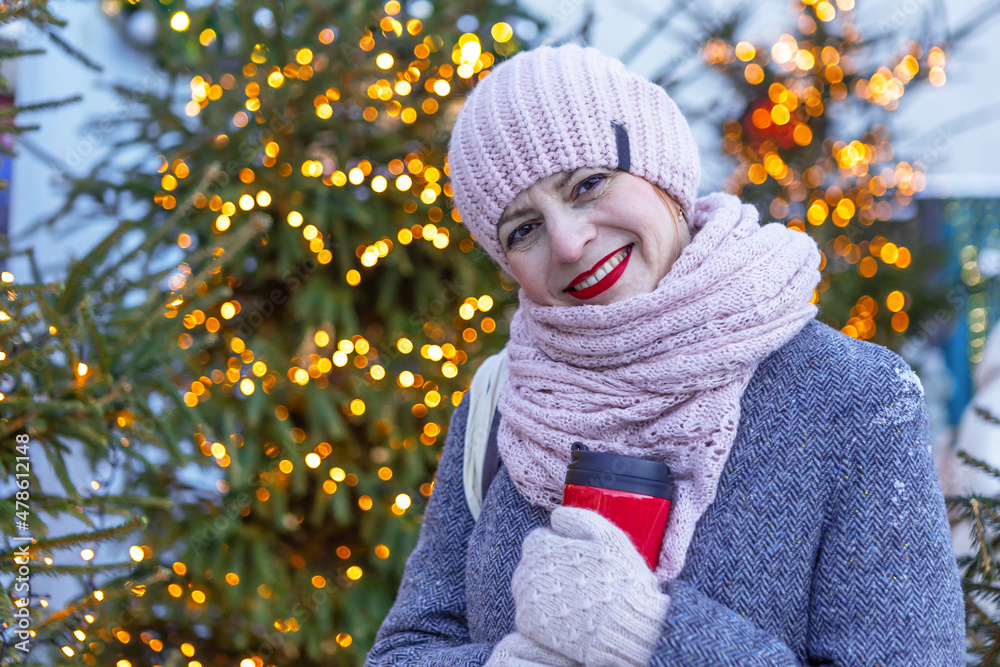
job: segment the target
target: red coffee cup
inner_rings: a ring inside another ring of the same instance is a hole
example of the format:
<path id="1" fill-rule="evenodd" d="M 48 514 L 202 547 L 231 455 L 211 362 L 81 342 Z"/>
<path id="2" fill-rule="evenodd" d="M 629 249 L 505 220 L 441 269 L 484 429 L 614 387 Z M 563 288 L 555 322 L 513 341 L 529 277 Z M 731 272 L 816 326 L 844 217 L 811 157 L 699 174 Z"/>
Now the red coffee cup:
<path id="1" fill-rule="evenodd" d="M 574 442 L 564 490 L 563 505 L 594 510 L 622 529 L 631 539 L 651 570 L 657 565 L 673 496 L 674 480 L 667 465 L 661 462 L 635 457 L 608 453 L 592 452 L 583 443 Z"/>

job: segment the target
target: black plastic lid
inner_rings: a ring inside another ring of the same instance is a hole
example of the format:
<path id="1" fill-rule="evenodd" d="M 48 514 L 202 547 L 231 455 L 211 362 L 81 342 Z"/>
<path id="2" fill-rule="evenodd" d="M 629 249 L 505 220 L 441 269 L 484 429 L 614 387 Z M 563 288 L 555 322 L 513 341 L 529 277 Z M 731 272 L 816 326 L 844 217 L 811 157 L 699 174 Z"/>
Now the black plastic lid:
<path id="1" fill-rule="evenodd" d="M 636 457 L 609 453 L 592 452 L 582 442 L 573 442 L 571 450 L 572 458 L 568 468 L 565 483 L 586 486 L 624 491 L 672 500 L 674 483 L 669 467 L 663 462 Z"/>

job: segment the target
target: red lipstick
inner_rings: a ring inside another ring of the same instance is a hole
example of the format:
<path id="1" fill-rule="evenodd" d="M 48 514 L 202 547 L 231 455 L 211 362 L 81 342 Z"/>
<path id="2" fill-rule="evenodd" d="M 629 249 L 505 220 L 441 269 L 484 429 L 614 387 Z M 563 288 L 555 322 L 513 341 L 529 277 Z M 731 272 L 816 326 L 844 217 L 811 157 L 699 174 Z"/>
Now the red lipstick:
<path id="1" fill-rule="evenodd" d="M 632 246 L 626 246 L 628 249 L 626 256 L 603 278 L 593 285 L 584 289 L 577 291 L 572 291 L 567 288 L 563 291 L 578 299 L 585 300 L 593 297 L 603 292 L 612 286 L 620 277 L 623 273 L 631 255 Z M 574 285 L 585 279 L 592 274 L 612 257 L 624 248 L 619 248 L 598 262 L 596 266 L 590 270 L 578 276 L 572 281 L 571 285 Z"/>

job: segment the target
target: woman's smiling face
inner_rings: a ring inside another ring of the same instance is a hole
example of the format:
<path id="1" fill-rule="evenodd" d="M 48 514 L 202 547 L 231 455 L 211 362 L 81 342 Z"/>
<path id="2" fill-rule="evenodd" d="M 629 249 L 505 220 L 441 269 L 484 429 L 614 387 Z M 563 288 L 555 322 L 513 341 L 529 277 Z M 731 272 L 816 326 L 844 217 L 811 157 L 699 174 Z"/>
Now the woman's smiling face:
<path id="1" fill-rule="evenodd" d="M 498 224 L 499 239 L 505 250 L 513 276 L 531 299 L 542 305 L 557 306 L 611 303 L 654 290 L 691 238 L 676 202 L 647 181 L 624 171 L 587 167 L 571 172 L 560 172 L 540 180 L 521 192 L 505 209 Z"/>

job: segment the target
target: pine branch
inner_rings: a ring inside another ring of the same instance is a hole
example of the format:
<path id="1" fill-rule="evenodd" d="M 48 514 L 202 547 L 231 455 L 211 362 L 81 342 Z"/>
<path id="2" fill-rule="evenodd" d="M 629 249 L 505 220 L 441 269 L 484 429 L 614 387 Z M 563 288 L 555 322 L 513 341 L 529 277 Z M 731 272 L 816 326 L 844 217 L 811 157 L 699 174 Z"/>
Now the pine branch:
<path id="1" fill-rule="evenodd" d="M 47 0 L 28 0 L 15 4 L 5 3 L 1 12 L 0 10 L 0 25 L 23 19 L 33 19 L 36 13 L 43 9 L 47 3 Z"/>
<path id="2" fill-rule="evenodd" d="M 955 456 L 965 464 L 978 469 L 988 474 L 997 479 L 1000 479 L 1000 470 L 983 461 L 972 456 L 964 450 L 958 450 Z"/>
<path id="3" fill-rule="evenodd" d="M 153 573 L 137 580 L 131 580 L 119 586 L 111 588 L 116 585 L 109 582 L 102 590 L 103 597 L 100 603 L 104 605 L 132 593 L 132 589 L 138 586 L 148 586 L 165 581 L 171 576 L 169 569 L 161 567 L 156 567 Z M 94 607 L 96 603 L 93 593 L 81 597 L 67 605 L 64 609 L 54 613 L 35 628 L 40 630 L 84 609 Z"/>
<path id="4" fill-rule="evenodd" d="M 162 498 L 128 495 L 100 496 L 87 496 L 76 499 L 50 495 L 32 495 L 32 501 L 35 514 L 42 512 L 55 516 L 67 514 L 91 527 L 96 529 L 92 519 L 88 516 L 85 510 L 97 511 L 102 516 L 111 514 L 129 519 L 135 516 L 135 511 L 139 509 L 146 511 L 169 511 L 174 505 L 173 501 L 167 498 Z M 15 517 L 14 513 L 16 505 L 8 499 L 0 500 L 0 520 L 6 521 L 5 525 L 12 525 Z M 152 465 L 147 461 L 143 460 L 148 468 Z"/>
<path id="5" fill-rule="evenodd" d="M 992 528 L 1000 527 L 1000 514 L 997 513 L 996 509 L 998 504 L 998 500 L 996 497 L 988 498 L 986 502 L 980 502 L 980 508 L 983 513 L 993 521 L 991 525 Z"/>
<path id="6" fill-rule="evenodd" d="M 649 23 L 644 33 L 630 45 L 618 59 L 627 65 L 655 38 L 663 32 L 673 19 L 682 14 L 684 10 L 691 4 L 690 0 L 673 0 L 672 4 L 663 10 L 657 18 Z"/>
<path id="7" fill-rule="evenodd" d="M 980 406 L 975 406 L 974 409 L 975 414 L 976 414 L 983 419 L 991 423 L 996 425 L 1000 425 L 1000 419 L 995 416 L 988 410 Z"/>
<path id="8" fill-rule="evenodd" d="M 112 574 L 124 570 L 128 570 L 135 566 L 134 562 L 124 562 L 116 563 L 85 565 L 54 565 L 48 566 L 34 565 L 31 570 L 32 576 L 48 577 L 53 578 L 64 576 L 72 576 L 76 577 L 87 576 L 93 576 L 101 574 Z M 0 573 L 6 569 L 11 570 L 15 568 L 0 568 Z"/>
<path id="9" fill-rule="evenodd" d="M 64 455 L 70 453 L 70 448 L 60 441 L 57 435 L 48 441 L 49 446 L 41 448 L 43 454 L 59 480 L 64 490 L 73 501 L 81 496 L 80 495 L 73 482 L 69 474 Z M 41 444 L 45 442 L 45 438 L 38 438 Z"/>
<path id="10" fill-rule="evenodd" d="M 23 113 L 54 110 L 70 104 L 82 101 L 83 97 L 79 94 L 66 98 L 31 104 L 0 107 L 0 119 L 11 118 Z"/>
<path id="11" fill-rule="evenodd" d="M 79 503 L 72 499 L 59 496 L 41 496 L 32 494 L 33 510 L 32 518 L 37 519 L 37 515 L 42 512 L 54 516 L 68 515 L 80 521 L 92 529 L 97 529 L 90 517 L 86 515 Z M 5 508 L 9 503 L 0 501 L 0 506 Z M 125 518 L 131 518 L 131 512 Z"/>
<path id="12" fill-rule="evenodd" d="M 162 498 L 128 495 L 118 495 L 105 497 L 91 496 L 79 500 L 78 504 L 85 507 L 95 507 L 107 510 L 119 509 L 124 510 L 134 510 L 138 508 L 150 510 L 170 511 L 175 505 L 174 501 L 168 498 Z"/>
<path id="13" fill-rule="evenodd" d="M 979 546 L 980 562 L 980 566 L 984 576 L 988 578 L 992 577 L 991 564 L 991 560 L 986 545 L 987 540 L 981 519 L 979 510 L 980 506 L 978 501 L 974 499 L 971 502 L 974 519 L 975 533 L 975 541 Z"/>
<path id="14" fill-rule="evenodd" d="M 1000 591 L 993 587 L 985 587 L 971 583 L 964 588 L 968 594 L 978 602 L 993 608 L 1000 602 Z"/>
<path id="15" fill-rule="evenodd" d="M 106 382 L 111 382 L 112 374 L 105 345 L 104 339 L 98 331 L 93 318 L 91 303 L 93 296 L 93 292 L 88 292 L 81 305 L 79 311 L 81 317 L 96 351 L 98 355 L 99 364 L 102 372 L 102 376 Z"/>
<path id="16" fill-rule="evenodd" d="M 16 627 L 16 621 L 14 617 L 14 610 L 16 607 L 13 595 L 9 593 L 3 596 L 3 600 L 0 604 L 0 622 L 3 628 L 11 628 Z"/>
<path id="17" fill-rule="evenodd" d="M 46 319 L 45 323 L 56 328 L 57 344 L 59 349 L 65 356 L 66 368 L 71 369 L 76 368 L 78 361 L 77 356 L 73 346 L 73 342 L 68 332 L 72 330 L 68 323 L 63 316 L 64 312 L 61 308 L 59 312 L 51 305 L 47 294 L 42 292 L 35 302 Z M 62 294 L 65 294 L 65 286 L 61 284 Z M 83 409 L 82 402 L 79 409 Z"/>
<path id="18" fill-rule="evenodd" d="M 33 557 L 40 558 L 36 554 L 42 551 L 48 551 L 62 549 L 90 543 L 100 544 L 118 536 L 146 526 L 149 520 L 143 516 L 137 516 L 129 522 L 110 528 L 88 533 L 75 533 L 51 539 L 37 540 L 32 545 L 31 552 Z M 13 558 L 17 550 L 13 549 L 0 554 L 0 572 L 12 567 Z"/>
<path id="19" fill-rule="evenodd" d="M 103 72 L 103 68 L 91 60 L 85 55 L 62 38 L 48 29 L 46 32 L 50 39 L 66 52 L 67 54 L 76 59 L 85 66 L 97 72 Z"/>
<path id="20" fill-rule="evenodd" d="M 1000 651 L 1000 627 L 997 627 L 992 635 L 989 650 L 983 658 L 983 665 L 993 665 L 997 664 L 998 651 Z"/>
<path id="21" fill-rule="evenodd" d="M 0 59 L 10 59 L 24 56 L 37 55 L 41 55 L 47 52 L 43 49 L 26 49 L 22 50 L 20 49 L 6 50 L 0 49 Z M 0 20 L 0 24 L 4 21 Z"/>
<path id="22" fill-rule="evenodd" d="M 40 125 L 34 125 L 22 126 L 7 124 L 0 124 L 0 134 L 20 135 L 26 133 L 40 129 Z"/>
<path id="23" fill-rule="evenodd" d="M 129 232 L 134 226 L 134 221 L 126 219 L 119 222 L 118 226 L 99 243 L 90 250 L 85 257 L 74 263 L 67 277 L 58 300 L 55 305 L 55 309 L 62 313 L 70 309 L 70 304 L 76 304 L 86 292 L 85 280 L 93 269 L 101 265 L 112 250 L 121 243 L 121 238 Z M 53 318 L 56 313 L 51 310 Z"/>
<path id="24" fill-rule="evenodd" d="M 193 295 L 199 284 L 208 280 L 209 276 L 215 272 L 244 246 L 254 240 L 258 235 L 267 231 L 270 227 L 270 218 L 261 214 L 251 215 L 247 223 L 236 229 L 232 235 L 231 245 L 226 249 L 230 252 L 218 253 L 222 246 L 208 246 L 194 256 L 204 258 L 211 256 L 212 260 L 197 274 L 189 278 L 181 289 L 177 291 L 177 296 L 185 300 Z"/>
<path id="25" fill-rule="evenodd" d="M 139 400 L 136 404 L 137 412 L 152 423 L 158 433 L 163 435 L 163 438 L 153 438 L 147 437 L 147 441 L 151 441 L 166 448 L 171 457 L 173 462 L 179 465 L 187 462 L 188 458 L 180 449 L 180 439 L 174 432 L 173 424 L 168 420 L 164 420 L 150 408 L 146 402 Z M 172 384 L 164 377 L 153 377 L 150 382 L 150 390 L 159 388 L 162 394 L 167 396 L 176 395 L 176 386 Z"/>
<path id="26" fill-rule="evenodd" d="M 39 401 L 30 396 L 9 395 L 4 400 L 5 408 L 33 408 L 33 410 L 9 421 L 7 427 L 3 433 L 3 437 L 8 438 L 24 428 L 27 423 L 38 417 L 57 417 L 63 415 L 74 415 L 84 410 L 86 405 L 83 401 L 74 399 L 50 399 L 43 401 Z M 14 358 L 17 363 L 23 364 L 30 355 L 22 355 Z M 32 434 L 37 437 L 38 432 L 33 430 Z"/>
<path id="27" fill-rule="evenodd" d="M 948 42 L 961 44 L 964 39 L 970 35 L 988 25 L 990 20 L 995 20 L 1000 9 L 1000 2 L 986 3 L 978 14 L 971 17 L 962 25 L 953 31 L 949 37 Z"/>
<path id="28" fill-rule="evenodd" d="M 33 20 L 40 21 L 45 25 L 53 25 L 62 28 L 66 27 L 69 24 L 66 20 L 58 18 L 49 11 L 48 6 L 48 2 L 39 2 L 38 10 Z"/>

